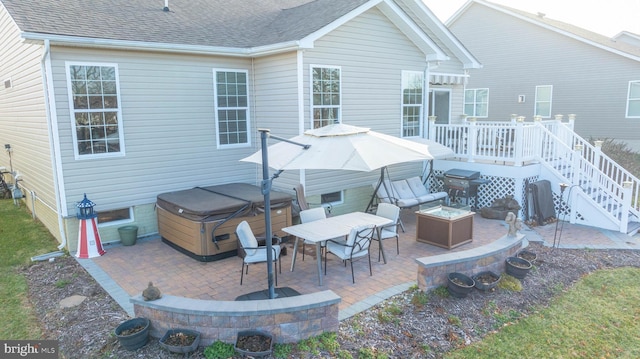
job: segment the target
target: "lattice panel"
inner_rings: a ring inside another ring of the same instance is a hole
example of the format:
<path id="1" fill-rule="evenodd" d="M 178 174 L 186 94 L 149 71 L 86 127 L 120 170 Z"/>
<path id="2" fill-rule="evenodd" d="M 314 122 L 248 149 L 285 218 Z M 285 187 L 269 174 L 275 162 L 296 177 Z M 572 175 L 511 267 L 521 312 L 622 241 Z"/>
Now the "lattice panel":
<path id="1" fill-rule="evenodd" d="M 478 205 L 476 208 L 490 207 L 495 199 L 499 198 L 503 198 L 508 195 L 513 195 L 520 205 L 522 205 L 522 200 L 515 193 L 515 179 L 506 177 L 488 176 L 481 175 L 481 178 L 487 179 L 491 181 L 490 183 L 478 187 Z"/>

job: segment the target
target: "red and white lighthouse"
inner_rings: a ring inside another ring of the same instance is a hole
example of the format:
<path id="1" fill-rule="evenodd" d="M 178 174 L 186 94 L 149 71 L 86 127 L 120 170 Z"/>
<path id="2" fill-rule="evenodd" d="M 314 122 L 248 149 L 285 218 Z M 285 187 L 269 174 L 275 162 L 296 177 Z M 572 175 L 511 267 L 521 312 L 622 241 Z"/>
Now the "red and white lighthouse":
<path id="1" fill-rule="evenodd" d="M 95 214 L 93 208 L 96 204 L 89 200 L 88 200 L 85 193 L 83 200 L 77 204 L 77 217 L 79 220 L 79 224 L 78 247 L 76 255 L 77 258 L 91 258 L 103 255 L 106 252 L 103 250 L 97 225 L 97 214 Z"/>

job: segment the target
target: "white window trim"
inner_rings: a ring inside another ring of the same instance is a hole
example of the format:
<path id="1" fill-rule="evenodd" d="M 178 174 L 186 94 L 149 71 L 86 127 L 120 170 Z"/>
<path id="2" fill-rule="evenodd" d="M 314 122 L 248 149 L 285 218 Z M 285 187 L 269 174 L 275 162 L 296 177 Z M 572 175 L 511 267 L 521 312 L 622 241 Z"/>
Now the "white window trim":
<path id="1" fill-rule="evenodd" d="M 337 123 L 342 123 L 342 103 L 343 105 L 342 96 L 343 90 L 342 92 L 343 77 L 342 68 L 339 66 L 321 65 L 317 65 L 311 64 L 309 68 L 309 100 L 310 108 L 309 106 L 310 114 L 310 128 L 313 129 L 314 127 L 314 110 L 316 107 L 313 103 L 313 69 L 316 68 L 337 69 L 340 73 L 340 79 L 339 98 L 340 104 L 338 107 L 338 119 Z M 318 108 L 327 108 L 327 106 L 318 106 Z"/>
<path id="2" fill-rule="evenodd" d="M 539 85 L 535 87 L 534 112 L 534 116 L 539 115 L 535 112 L 538 106 L 538 89 L 541 88 L 547 87 L 551 89 L 550 93 L 549 104 L 549 113 L 547 116 L 541 115 L 543 119 L 544 118 L 551 118 L 553 101 L 553 85 Z"/>
<path id="3" fill-rule="evenodd" d="M 118 226 L 120 225 L 127 224 L 135 222 L 134 214 L 132 206 L 128 208 L 129 212 L 129 219 L 127 219 L 112 221 L 100 223 L 98 223 L 98 228 L 106 228 L 114 226 Z"/>
<path id="4" fill-rule="evenodd" d="M 425 99 L 426 101 L 425 92 L 426 86 L 425 79 L 425 75 L 423 71 L 419 71 L 401 70 L 401 83 L 400 102 L 401 106 L 400 111 L 400 136 L 403 138 L 418 138 L 422 137 L 424 129 L 423 119 L 425 118 Z M 412 75 L 414 74 L 420 75 L 422 78 L 422 101 L 419 105 L 417 104 L 413 104 L 409 105 L 404 103 L 404 81 L 405 75 Z M 418 134 L 413 136 L 404 136 L 404 112 L 405 106 L 420 107 L 419 125 Z"/>
<path id="5" fill-rule="evenodd" d="M 484 118 L 488 118 L 489 116 L 489 106 L 490 92 L 489 88 L 465 88 L 463 92 L 463 111 L 466 112 L 466 104 L 467 106 L 466 97 L 466 91 L 474 91 L 473 106 L 474 110 L 474 114 L 470 114 L 464 113 L 468 116 L 466 117 Z M 478 90 L 486 90 L 487 94 L 487 101 L 486 103 L 487 111 L 486 115 L 482 115 L 475 114 L 475 110 L 477 102 L 476 99 L 476 95 Z"/>
<path id="6" fill-rule="evenodd" d="M 125 157 L 125 150 L 124 133 L 122 115 L 122 106 L 120 84 L 118 64 L 114 63 L 86 62 L 75 62 L 65 61 L 65 67 L 69 106 L 73 147 L 75 160 L 82 160 L 102 158 Z M 116 111 L 118 119 L 118 129 L 120 145 L 120 151 L 118 152 L 103 153 L 97 154 L 79 154 L 78 149 L 78 141 L 76 129 L 75 110 L 73 102 L 73 97 L 70 68 L 72 66 L 88 66 L 113 67 L 115 72 L 118 107 Z"/>
<path id="7" fill-rule="evenodd" d="M 640 118 L 640 113 L 636 115 L 630 115 L 629 112 L 629 106 L 630 100 L 640 100 L 640 98 L 631 98 L 631 88 L 632 84 L 636 84 L 640 87 L 640 80 L 633 80 L 628 82 L 628 88 L 627 97 L 625 113 L 625 118 Z"/>
<path id="8" fill-rule="evenodd" d="M 217 149 L 224 149 L 237 148 L 250 147 L 252 143 L 251 122 L 251 116 L 250 107 L 251 100 L 249 71 L 245 69 L 219 68 L 213 68 L 213 80 L 214 102 L 214 117 Z M 227 107 L 226 109 L 246 109 L 247 125 L 247 143 L 231 144 L 220 144 L 219 123 L 218 111 L 219 109 L 218 105 L 217 82 L 217 72 L 230 72 L 245 73 L 247 81 L 247 107 Z"/>

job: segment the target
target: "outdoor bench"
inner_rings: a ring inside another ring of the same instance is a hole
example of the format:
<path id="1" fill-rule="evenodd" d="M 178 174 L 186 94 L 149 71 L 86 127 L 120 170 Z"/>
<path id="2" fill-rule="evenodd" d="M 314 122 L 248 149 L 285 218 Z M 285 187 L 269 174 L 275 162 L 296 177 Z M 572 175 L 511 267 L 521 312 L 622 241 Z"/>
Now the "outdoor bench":
<path id="1" fill-rule="evenodd" d="M 416 206 L 422 204 L 439 200 L 446 200 L 448 196 L 447 192 L 436 192 L 432 193 L 428 192 L 419 176 L 406 179 L 392 181 L 386 180 L 378 187 L 376 195 L 381 202 L 391 203 L 403 208 L 407 208 Z M 373 183 L 374 189 L 378 183 Z"/>

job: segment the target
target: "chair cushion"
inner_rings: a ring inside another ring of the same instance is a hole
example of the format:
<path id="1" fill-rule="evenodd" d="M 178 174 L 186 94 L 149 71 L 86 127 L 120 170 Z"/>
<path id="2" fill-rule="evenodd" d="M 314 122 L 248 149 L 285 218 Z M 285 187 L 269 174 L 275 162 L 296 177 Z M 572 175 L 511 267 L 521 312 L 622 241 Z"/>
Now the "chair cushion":
<path id="1" fill-rule="evenodd" d="M 379 186 L 376 194 L 379 200 L 384 203 L 394 203 L 395 201 L 395 195 L 388 193 L 391 192 L 393 193 L 393 188 L 391 182 L 388 180 L 384 180 L 384 183 L 380 184 L 380 186 Z M 373 188 L 377 188 L 378 182 L 372 184 Z M 387 190 L 388 188 L 389 192 Z"/>
<path id="2" fill-rule="evenodd" d="M 253 256 L 257 250 L 254 249 L 246 249 L 249 248 L 254 248 L 258 247 L 258 242 L 251 229 L 247 221 L 243 221 L 236 227 L 236 233 L 240 241 L 241 245 L 245 251 L 247 256 Z"/>
<path id="3" fill-rule="evenodd" d="M 413 193 L 414 193 L 414 197 L 420 198 L 422 196 L 428 195 L 429 193 L 425 186 L 423 184 L 419 177 L 411 177 L 406 180 L 408 185 Z"/>
<path id="4" fill-rule="evenodd" d="M 406 180 L 398 180 L 392 182 L 393 188 L 395 192 L 396 192 L 399 199 L 408 199 L 415 198 L 415 196 L 408 184 Z"/>
<path id="5" fill-rule="evenodd" d="M 244 259 L 244 263 L 252 263 L 267 262 L 267 246 L 261 247 L 255 250 L 253 255 L 247 255 Z M 278 260 L 281 250 L 280 245 L 273 245 L 272 247 L 274 250 L 274 255 L 273 260 Z"/>

